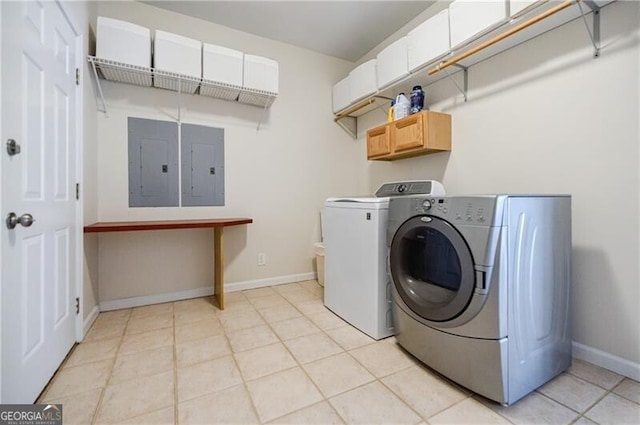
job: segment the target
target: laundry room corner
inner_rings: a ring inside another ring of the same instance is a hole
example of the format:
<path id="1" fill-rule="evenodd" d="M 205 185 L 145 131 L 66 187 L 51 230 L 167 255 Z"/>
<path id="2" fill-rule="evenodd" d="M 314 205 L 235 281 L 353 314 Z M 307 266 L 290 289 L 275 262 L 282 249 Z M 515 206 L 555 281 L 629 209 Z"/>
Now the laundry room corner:
<path id="1" fill-rule="evenodd" d="M 575 355 L 636 379 L 640 378 L 640 302 L 638 259 L 640 255 L 639 228 L 639 115 L 639 5 L 634 2 L 614 2 L 601 10 L 601 55 L 596 59 L 582 20 L 578 19 L 553 31 L 546 33 L 473 66 L 468 71 L 468 102 L 464 100 L 455 86 L 446 78 L 425 88 L 428 108 L 452 114 L 452 149 L 450 153 L 441 153 L 392 162 L 370 161 L 367 170 L 369 189 L 374 191 L 381 182 L 410 178 L 432 178 L 442 181 L 448 194 L 525 193 L 572 194 L 573 227 L 572 320 Z M 383 113 L 367 114 L 367 129 L 385 122 Z M 366 134 L 362 131 L 359 142 L 366 144 Z M 375 56 L 380 46 L 364 58 Z"/>

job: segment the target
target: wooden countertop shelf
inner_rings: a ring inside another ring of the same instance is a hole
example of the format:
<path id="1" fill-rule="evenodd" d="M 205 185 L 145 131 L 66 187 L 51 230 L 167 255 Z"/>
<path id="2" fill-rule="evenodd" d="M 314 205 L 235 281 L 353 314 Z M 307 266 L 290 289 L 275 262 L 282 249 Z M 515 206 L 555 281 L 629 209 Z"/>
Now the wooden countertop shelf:
<path id="1" fill-rule="evenodd" d="M 181 229 L 204 228 L 219 228 L 246 224 L 250 224 L 254 221 L 249 218 L 220 218 L 218 219 L 203 219 L 181 220 L 142 221 L 114 222 L 98 222 L 84 227 L 84 233 L 120 232 L 123 231 L 141 231 L 158 230 Z"/>
<path id="2" fill-rule="evenodd" d="M 212 219 L 171 220 L 153 221 L 103 222 L 95 223 L 84 227 L 84 233 L 102 233 L 111 232 L 144 231 L 179 229 L 210 228 L 214 228 L 214 293 L 218 301 L 218 306 L 222 311 L 224 307 L 224 244 L 223 231 L 225 227 L 250 224 L 254 222 L 251 218 L 218 218 Z"/>

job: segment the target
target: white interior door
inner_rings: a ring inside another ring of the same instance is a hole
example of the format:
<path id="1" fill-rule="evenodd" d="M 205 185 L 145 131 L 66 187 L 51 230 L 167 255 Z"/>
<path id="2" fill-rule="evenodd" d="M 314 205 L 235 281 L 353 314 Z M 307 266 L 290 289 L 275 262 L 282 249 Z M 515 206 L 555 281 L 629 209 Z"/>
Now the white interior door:
<path id="1" fill-rule="evenodd" d="M 34 401 L 62 361 L 75 341 L 76 299 L 75 269 L 76 247 L 76 129 L 75 34 L 56 1 L 1 1 L 2 83 L 2 144 L 1 148 L 2 196 L 1 246 L 2 264 L 1 324 L 2 328 L 1 379 L 2 403 L 30 403 Z M 20 145 L 20 153 L 10 156 L 4 145 L 8 138 Z M 10 230 L 5 220 L 10 211 L 24 219 Z M 24 226 L 27 214 L 31 214 L 35 220 L 30 227 Z"/>

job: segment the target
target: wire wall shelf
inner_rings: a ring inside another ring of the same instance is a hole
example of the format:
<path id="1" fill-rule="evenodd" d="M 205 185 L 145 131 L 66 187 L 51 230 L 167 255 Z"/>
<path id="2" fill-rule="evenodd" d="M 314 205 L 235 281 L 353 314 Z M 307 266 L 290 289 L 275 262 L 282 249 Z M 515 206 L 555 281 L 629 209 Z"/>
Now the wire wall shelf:
<path id="1" fill-rule="evenodd" d="M 194 94 L 261 107 L 265 109 L 270 107 L 277 97 L 277 93 L 268 92 L 194 77 L 146 67 L 137 66 L 100 58 L 93 56 L 88 56 L 88 60 L 92 67 L 96 79 L 104 113 L 107 114 L 107 108 L 99 78 L 111 81 L 140 86 L 166 89 L 178 92 L 178 94 Z"/>

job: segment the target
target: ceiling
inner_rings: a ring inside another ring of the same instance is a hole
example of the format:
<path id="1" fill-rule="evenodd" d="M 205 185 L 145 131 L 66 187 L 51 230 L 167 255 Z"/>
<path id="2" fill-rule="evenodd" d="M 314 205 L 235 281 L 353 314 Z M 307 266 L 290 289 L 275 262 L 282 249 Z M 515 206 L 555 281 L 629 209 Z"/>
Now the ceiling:
<path id="1" fill-rule="evenodd" d="M 290 44 L 350 61 L 355 62 L 435 2 L 433 1 L 291 1 L 171 1 L 143 1 L 160 8 L 195 17 L 256 35 Z"/>

